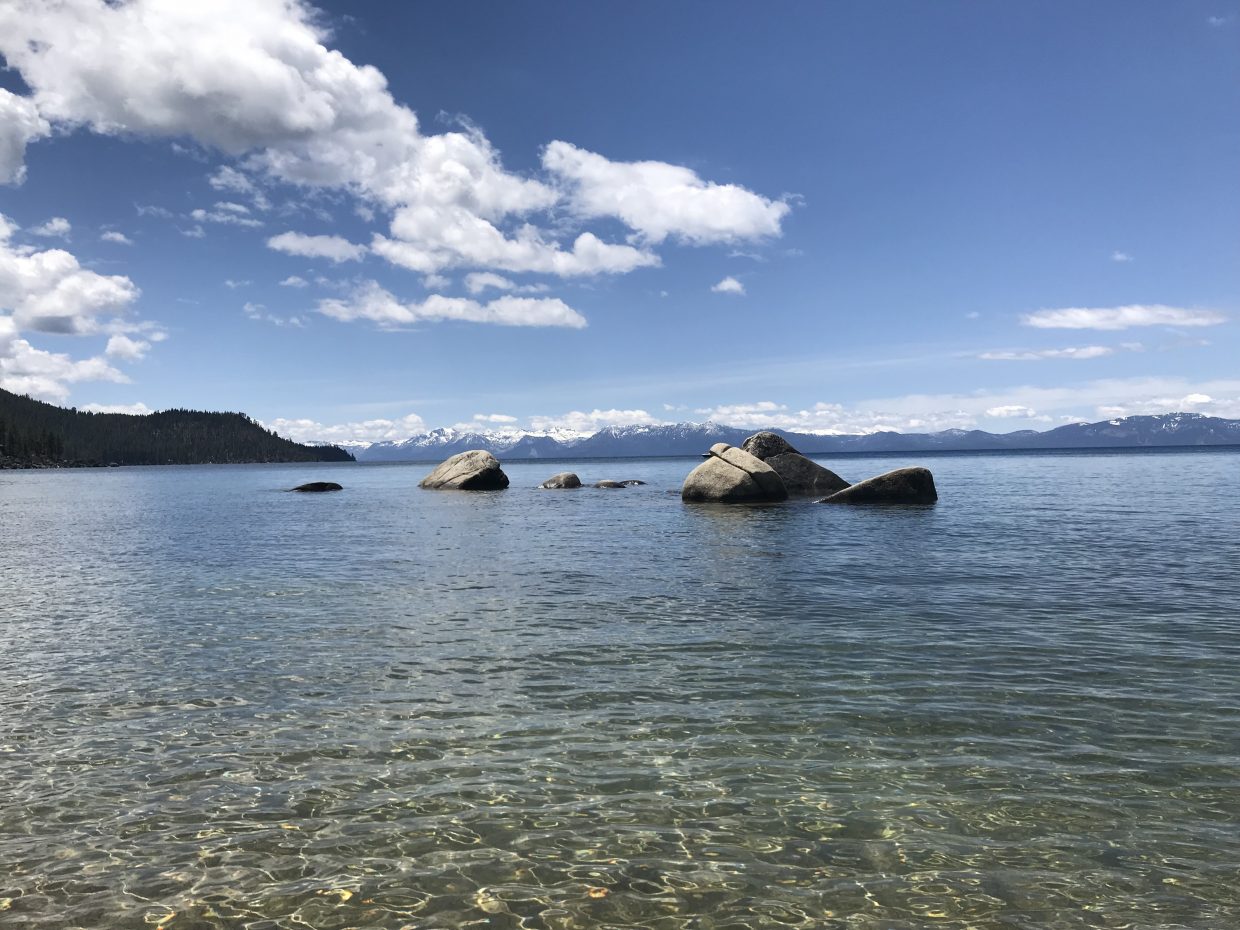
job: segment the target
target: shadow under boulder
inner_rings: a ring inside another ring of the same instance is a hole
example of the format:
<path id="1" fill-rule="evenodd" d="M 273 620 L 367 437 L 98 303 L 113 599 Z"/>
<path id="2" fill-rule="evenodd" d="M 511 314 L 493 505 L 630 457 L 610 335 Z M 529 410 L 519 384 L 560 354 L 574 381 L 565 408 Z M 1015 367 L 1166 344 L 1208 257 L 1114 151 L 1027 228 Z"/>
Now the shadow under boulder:
<path id="1" fill-rule="evenodd" d="M 938 496 L 931 471 L 923 467 L 905 467 L 857 483 L 822 499 L 817 503 L 864 504 L 931 504 L 937 502 Z"/>
<path id="2" fill-rule="evenodd" d="M 849 487 L 849 483 L 834 472 L 814 462 L 800 453 L 783 438 L 774 433 L 765 431 L 754 434 L 745 440 L 741 448 L 770 466 L 781 478 L 789 495 L 808 496 L 831 494 Z"/>
<path id="3" fill-rule="evenodd" d="M 426 489 L 467 490 L 501 490 L 509 487 L 509 479 L 503 471 L 498 460 L 490 453 L 483 450 L 470 450 L 453 456 L 443 462 L 419 483 L 419 487 Z"/>
<path id="4" fill-rule="evenodd" d="M 733 503 L 776 502 L 786 500 L 788 493 L 780 476 L 769 465 L 744 450 L 720 442 L 711 447 L 709 457 L 688 475 L 682 488 L 683 501 Z"/>

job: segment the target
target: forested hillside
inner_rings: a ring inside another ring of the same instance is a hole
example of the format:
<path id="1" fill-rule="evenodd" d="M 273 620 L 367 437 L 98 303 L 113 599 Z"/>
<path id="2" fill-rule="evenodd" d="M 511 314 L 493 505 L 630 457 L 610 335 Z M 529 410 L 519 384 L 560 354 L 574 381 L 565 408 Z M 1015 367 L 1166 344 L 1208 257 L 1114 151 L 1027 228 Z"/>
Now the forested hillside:
<path id="1" fill-rule="evenodd" d="M 353 456 L 336 446 L 307 446 L 279 437 L 242 413 L 217 413 L 176 409 L 143 415 L 79 412 L 0 390 L 0 467 L 224 463 L 328 461 L 351 461 Z"/>

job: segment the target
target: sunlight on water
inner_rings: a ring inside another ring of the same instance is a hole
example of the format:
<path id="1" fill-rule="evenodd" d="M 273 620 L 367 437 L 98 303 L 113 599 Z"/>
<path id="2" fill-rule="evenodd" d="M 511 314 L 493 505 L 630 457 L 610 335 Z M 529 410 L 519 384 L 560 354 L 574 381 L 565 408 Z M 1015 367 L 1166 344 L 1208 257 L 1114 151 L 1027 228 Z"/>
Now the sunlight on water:
<path id="1" fill-rule="evenodd" d="M 0 926 L 20 928 L 609 928 L 1211 928 L 1240 927 L 1240 554 L 1235 452 L 930 457 L 942 500 L 933 508 L 849 509 L 798 502 L 770 508 L 685 507 L 675 493 L 691 460 L 572 463 L 584 478 L 642 478 L 650 484 L 621 491 L 533 491 L 560 463 L 509 464 L 510 491 L 474 494 L 418 492 L 426 466 L 234 467 L 0 474 L 0 612 Z M 844 457 L 827 463 L 853 481 L 905 462 Z M 340 495 L 289 495 L 278 490 L 318 477 L 346 484 Z"/>

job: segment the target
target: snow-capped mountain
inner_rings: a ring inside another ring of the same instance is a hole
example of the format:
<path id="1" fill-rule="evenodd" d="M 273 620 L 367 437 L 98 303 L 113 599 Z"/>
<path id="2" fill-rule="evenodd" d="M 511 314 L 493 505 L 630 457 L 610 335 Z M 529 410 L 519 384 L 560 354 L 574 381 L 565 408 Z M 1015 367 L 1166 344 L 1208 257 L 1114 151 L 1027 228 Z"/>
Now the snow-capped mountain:
<path id="1" fill-rule="evenodd" d="M 797 433 L 774 429 L 803 453 L 954 451 L 1005 449 L 1103 448 L 1114 447 L 1218 445 L 1240 445 L 1240 421 L 1187 413 L 1175 413 L 1155 416 L 1135 416 L 1094 423 L 1074 423 L 1043 432 L 1024 430 L 1004 434 L 955 429 L 931 433 L 880 432 L 862 435 L 826 435 Z M 401 441 L 385 441 L 354 450 L 358 461 L 436 461 L 469 449 L 486 449 L 502 459 L 547 459 L 698 455 L 718 441 L 738 445 L 755 431 L 710 422 L 610 427 L 589 434 L 568 430 L 530 431 L 510 429 L 473 431 L 442 427 Z"/>

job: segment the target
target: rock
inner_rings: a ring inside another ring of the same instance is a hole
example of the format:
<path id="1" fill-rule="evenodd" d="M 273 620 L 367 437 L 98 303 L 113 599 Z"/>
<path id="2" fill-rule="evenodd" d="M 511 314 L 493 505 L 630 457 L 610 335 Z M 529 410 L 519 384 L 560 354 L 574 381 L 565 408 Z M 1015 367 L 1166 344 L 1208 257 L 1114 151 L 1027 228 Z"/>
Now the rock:
<path id="1" fill-rule="evenodd" d="M 481 450 L 470 450 L 453 456 L 443 462 L 419 483 L 419 487 L 427 489 L 474 490 L 500 490 L 508 487 L 509 479 L 502 470 L 499 462 L 491 453 Z"/>
<path id="2" fill-rule="evenodd" d="M 760 432 L 747 438 L 742 446 L 744 450 L 765 462 L 779 474 L 789 494 L 806 496 L 831 494 L 849 487 L 849 483 L 837 474 L 802 455 L 783 438 L 771 432 Z"/>
<path id="3" fill-rule="evenodd" d="M 310 482 L 291 489 L 292 491 L 301 492 L 321 492 L 338 491 L 343 490 L 342 485 L 334 482 Z"/>
<path id="4" fill-rule="evenodd" d="M 923 467 L 908 467 L 894 470 L 854 484 L 823 499 L 818 503 L 879 504 L 928 504 L 936 502 L 938 497 L 931 472 Z"/>
<path id="5" fill-rule="evenodd" d="M 575 473 L 566 472 L 557 474 L 543 482 L 540 486 L 543 489 L 573 489 L 580 488 L 582 484 L 579 478 Z"/>
<path id="6" fill-rule="evenodd" d="M 682 499 L 686 501 L 702 501 L 732 503 L 755 502 L 773 502 L 785 500 L 788 494 L 781 478 L 770 466 L 744 450 L 722 443 L 718 443 L 710 448 L 710 457 L 688 475 L 682 488 Z"/>
<path id="7" fill-rule="evenodd" d="M 767 431 L 762 431 L 748 437 L 742 444 L 741 448 L 745 451 L 758 458 L 765 461 L 775 456 L 790 453 L 797 453 L 796 449 L 784 439 L 775 433 Z"/>
<path id="8" fill-rule="evenodd" d="M 611 489 L 622 489 L 628 486 L 625 482 L 610 480 L 602 480 L 597 482 L 593 486 L 594 488 Z"/>
<path id="9" fill-rule="evenodd" d="M 626 486 L 642 486 L 646 484 L 646 482 L 642 480 L 634 479 L 626 479 L 620 483 Z"/>

